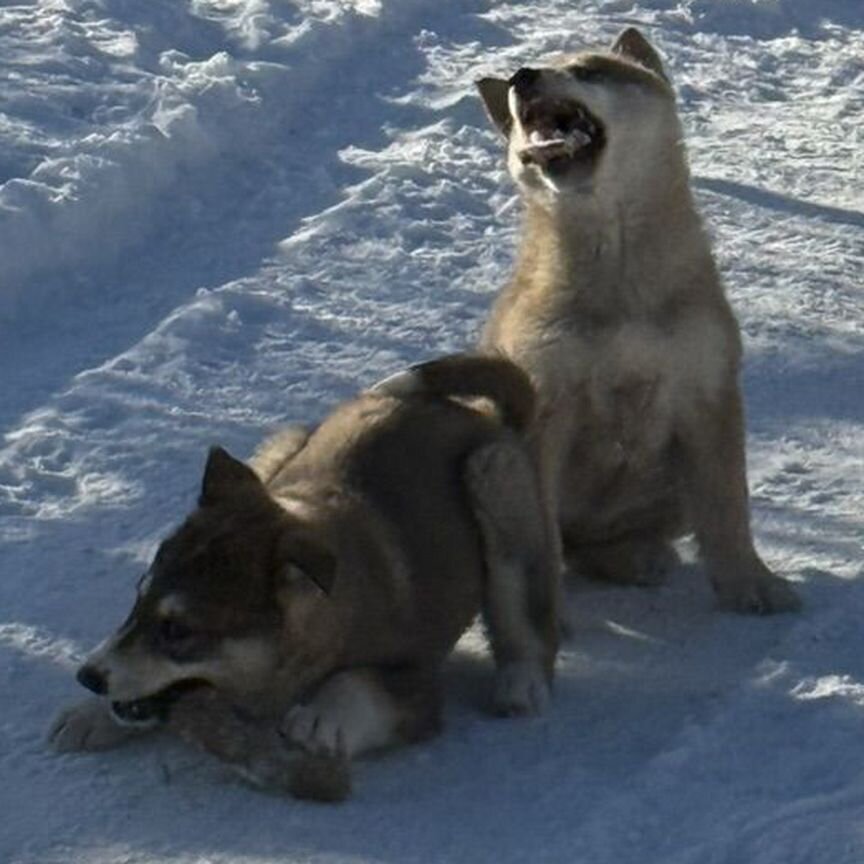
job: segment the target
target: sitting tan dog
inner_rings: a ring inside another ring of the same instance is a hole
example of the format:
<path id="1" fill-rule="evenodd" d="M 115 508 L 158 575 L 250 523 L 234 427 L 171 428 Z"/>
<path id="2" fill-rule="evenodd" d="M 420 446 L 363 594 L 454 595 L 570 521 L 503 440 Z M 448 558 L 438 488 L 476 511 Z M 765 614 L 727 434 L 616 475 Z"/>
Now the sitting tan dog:
<path id="1" fill-rule="evenodd" d="M 247 466 L 216 447 L 208 459 L 198 508 L 162 543 L 141 582 L 131 615 L 115 634 L 93 652 L 77 674 L 80 682 L 98 696 L 63 712 L 53 730 L 54 745 L 63 751 L 105 749 L 164 721 L 266 786 L 292 786 L 276 777 L 284 765 L 274 731 L 306 751 L 343 760 L 402 741 L 421 740 L 439 727 L 439 679 L 444 658 L 482 609 L 498 670 L 494 699 L 496 710 L 505 714 L 539 713 L 546 703 L 557 645 L 550 535 L 533 471 L 519 433 L 531 420 L 534 394 L 526 375 L 504 359 L 452 357 L 415 367 L 338 408 L 311 433 L 293 426 L 266 442 Z M 455 397 L 483 397 L 489 410 L 470 407 Z"/>
<path id="2" fill-rule="evenodd" d="M 707 238 L 693 202 L 673 89 L 657 53 L 637 30 L 627 29 L 608 50 L 569 55 L 547 65 L 520 69 L 508 80 L 486 78 L 478 85 L 489 115 L 507 141 L 508 166 L 524 201 L 525 215 L 515 273 L 493 307 L 481 342 L 484 349 L 510 358 L 528 372 L 538 393 L 538 415 L 529 433 L 547 508 L 578 571 L 625 583 L 654 582 L 677 558 L 671 540 L 694 531 L 710 578 L 722 606 L 743 612 L 769 613 L 798 607 L 793 588 L 770 572 L 756 552 L 751 536 L 745 463 L 745 435 L 739 381 L 741 345 L 738 325 L 725 297 Z"/>

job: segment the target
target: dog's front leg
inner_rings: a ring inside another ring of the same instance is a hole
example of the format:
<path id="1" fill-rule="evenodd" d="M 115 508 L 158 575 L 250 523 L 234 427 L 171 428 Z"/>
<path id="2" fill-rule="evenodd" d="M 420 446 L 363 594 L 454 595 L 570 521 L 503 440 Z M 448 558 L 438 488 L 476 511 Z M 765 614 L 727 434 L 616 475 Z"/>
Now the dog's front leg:
<path id="1" fill-rule="evenodd" d="M 91 697 L 66 707 L 53 722 L 49 734 L 49 742 L 56 751 L 61 752 L 101 751 L 115 748 L 149 731 L 147 727 L 120 725 L 112 714 L 109 701 L 105 698 Z"/>
<path id="2" fill-rule="evenodd" d="M 720 398 L 695 405 L 678 430 L 677 440 L 683 457 L 683 478 L 688 507 L 703 560 L 721 606 L 739 612 L 762 614 L 795 610 L 800 607 L 800 600 L 787 582 L 771 573 L 755 550 L 751 534 L 747 484 L 743 409 L 737 387 L 733 384 L 726 387 Z"/>
<path id="3" fill-rule="evenodd" d="M 429 737 L 440 729 L 440 711 L 437 672 L 418 669 L 390 669 L 363 667 L 337 672 L 322 684 L 307 703 L 291 708 L 283 723 L 282 732 L 286 740 L 313 754 L 350 759 L 367 752 Z"/>

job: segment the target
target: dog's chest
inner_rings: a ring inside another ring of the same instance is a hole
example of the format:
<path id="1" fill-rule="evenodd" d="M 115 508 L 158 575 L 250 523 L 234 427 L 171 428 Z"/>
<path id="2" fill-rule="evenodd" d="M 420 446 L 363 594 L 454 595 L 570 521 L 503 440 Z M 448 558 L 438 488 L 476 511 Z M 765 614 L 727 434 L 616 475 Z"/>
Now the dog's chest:
<path id="1" fill-rule="evenodd" d="M 576 338 L 573 345 L 576 362 L 568 365 L 570 378 L 565 389 L 575 397 L 576 423 L 578 429 L 598 446 L 631 452 L 657 449 L 668 436 L 674 412 L 675 394 L 682 385 L 681 376 L 670 360 L 675 351 L 674 339 L 654 328 L 634 325 L 627 325 Z"/>
<path id="2" fill-rule="evenodd" d="M 563 408 L 574 413 L 577 429 L 600 445 L 633 452 L 643 450 L 651 451 L 663 447 L 672 433 L 676 418 L 700 396 L 719 386 L 724 352 L 718 328 L 709 321 L 691 321 L 664 326 L 643 322 L 625 322 L 601 328 L 566 327 L 536 346 L 538 350 L 532 364 L 543 402 L 554 412 Z"/>

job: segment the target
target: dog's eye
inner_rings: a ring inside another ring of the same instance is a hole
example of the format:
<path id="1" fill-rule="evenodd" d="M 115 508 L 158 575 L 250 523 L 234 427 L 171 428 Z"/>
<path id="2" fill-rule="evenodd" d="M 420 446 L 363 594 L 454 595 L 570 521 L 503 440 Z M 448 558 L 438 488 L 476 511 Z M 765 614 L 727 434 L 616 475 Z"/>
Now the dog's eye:
<path id="1" fill-rule="evenodd" d="M 194 629 L 174 619 L 166 619 L 161 623 L 159 632 L 162 639 L 168 643 L 175 644 L 183 642 L 188 640 L 195 635 Z"/>
<path id="2" fill-rule="evenodd" d="M 602 80 L 604 76 L 603 72 L 597 69 L 578 65 L 574 65 L 569 68 L 570 74 L 578 80 L 585 82 L 598 82 Z"/>

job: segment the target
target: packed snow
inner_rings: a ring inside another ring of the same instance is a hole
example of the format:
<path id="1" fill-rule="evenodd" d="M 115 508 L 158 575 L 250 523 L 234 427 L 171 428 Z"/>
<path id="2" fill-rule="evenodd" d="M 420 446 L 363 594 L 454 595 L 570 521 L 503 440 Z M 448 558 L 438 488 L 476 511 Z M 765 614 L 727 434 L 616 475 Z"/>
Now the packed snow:
<path id="1" fill-rule="evenodd" d="M 864 215 L 864 6 L 857 0 L 21 0 L 0 5 L 0 424 L 0 860 L 16 864 L 265 864 L 273 862 L 544 862 L 614 864 L 862 864 L 864 853 Z M 334 808 L 256 793 L 202 754 L 158 737 L 108 754 L 57 756 L 44 743 L 53 714 L 83 693 L 72 677 L 76 664 L 129 610 L 135 582 L 160 538 L 192 506 L 207 446 L 215 441 L 246 457 L 263 435 L 286 420 L 314 420 L 351 393 L 408 363 L 470 345 L 510 265 L 520 212 L 496 136 L 484 118 L 472 82 L 561 49 L 608 43 L 626 25 L 640 25 L 662 51 L 679 95 L 697 193 L 745 336 L 750 476 L 757 542 L 767 561 L 797 584 L 806 604 L 801 614 L 756 620 L 717 612 L 699 565 L 687 563 L 657 590 L 578 584 L 571 593 L 572 637 L 563 648 L 553 705 L 543 719 L 497 721 L 485 715 L 492 665 L 477 633 L 468 636 L 450 666 L 446 731 L 439 739 L 360 764 L 354 798 Z"/>

